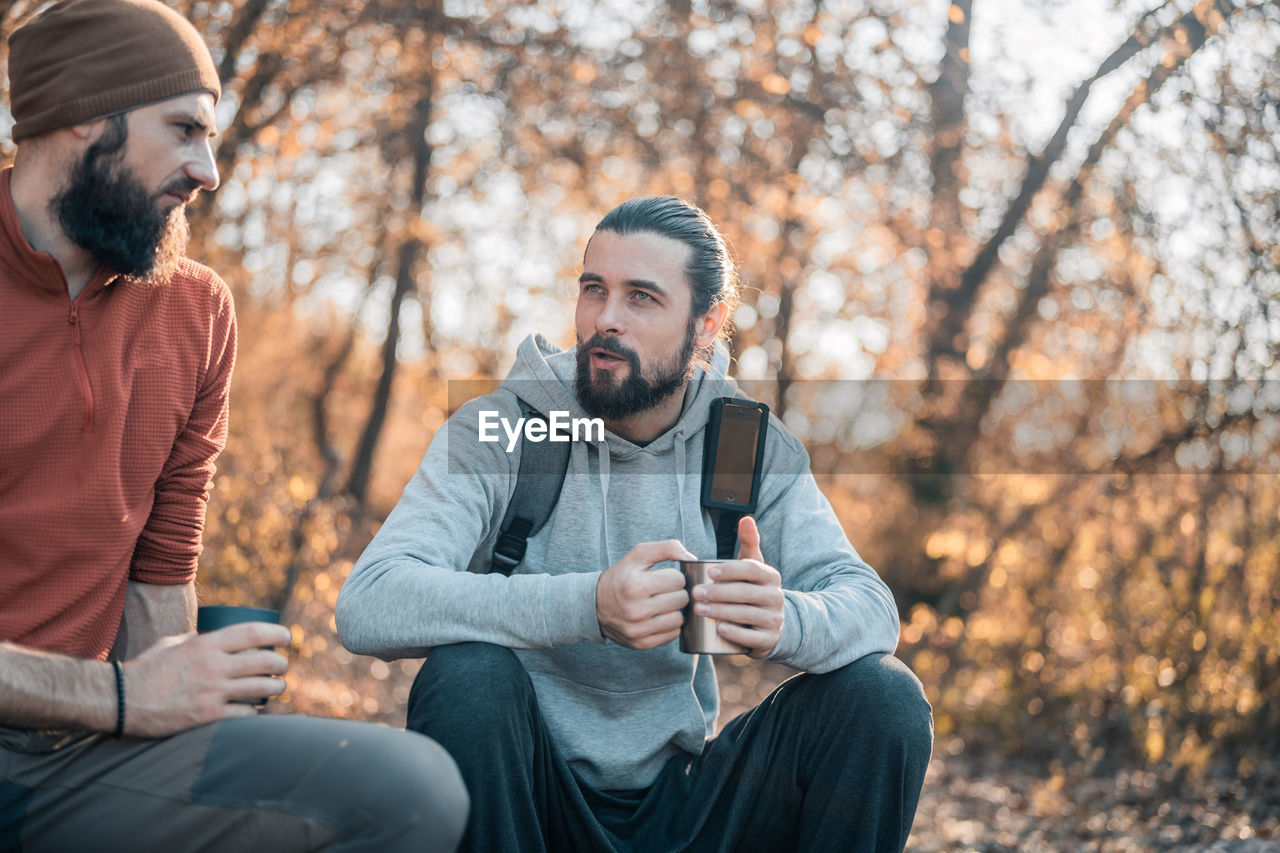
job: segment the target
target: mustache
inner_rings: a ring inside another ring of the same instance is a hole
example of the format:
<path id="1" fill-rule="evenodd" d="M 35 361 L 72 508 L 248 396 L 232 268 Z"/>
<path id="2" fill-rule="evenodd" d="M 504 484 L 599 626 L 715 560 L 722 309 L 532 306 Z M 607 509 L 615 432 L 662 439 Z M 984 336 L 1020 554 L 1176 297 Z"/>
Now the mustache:
<path id="1" fill-rule="evenodd" d="M 176 180 L 162 189 L 155 195 L 155 199 L 158 200 L 171 192 L 186 196 L 189 195 L 193 201 L 201 188 L 201 184 L 197 181 L 188 177 L 184 177 Z"/>
<path id="2" fill-rule="evenodd" d="M 583 352 L 595 348 L 601 349 L 625 358 L 629 361 L 633 368 L 638 370 L 639 366 L 638 354 L 633 350 L 622 345 L 613 337 L 605 337 L 597 333 L 579 346 Z"/>

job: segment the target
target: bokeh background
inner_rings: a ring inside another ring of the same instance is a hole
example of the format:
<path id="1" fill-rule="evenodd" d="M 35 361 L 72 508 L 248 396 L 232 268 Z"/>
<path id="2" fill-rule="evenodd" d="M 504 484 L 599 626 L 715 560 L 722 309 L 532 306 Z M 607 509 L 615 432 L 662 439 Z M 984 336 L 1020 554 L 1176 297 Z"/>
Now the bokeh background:
<path id="1" fill-rule="evenodd" d="M 732 342 L 735 369 L 807 444 L 821 483 L 854 543 L 894 589 L 903 619 L 899 654 L 924 681 L 936 715 L 936 752 L 910 850 L 1147 850 L 1216 845 L 1258 850 L 1280 835 L 1280 273 L 1280 5 L 1253 0 L 844 0 L 601 2 L 238 0 L 172 3 L 205 33 L 221 72 L 221 188 L 192 207 L 192 256 L 216 268 L 236 293 L 241 330 L 231 438 L 214 483 L 200 581 L 203 601 L 279 605 L 295 631 L 288 693 L 275 709 L 400 723 L 416 663 L 350 656 L 335 639 L 332 612 L 338 589 L 448 413 L 448 380 L 501 376 L 528 332 L 571 344 L 573 286 L 590 228 L 613 205 L 636 194 L 675 193 L 703 207 L 731 238 L 744 292 Z M 750 707 L 787 672 L 735 656 L 719 665 L 728 714 Z M 5 36 L 41 5 L 0 1 Z M 0 158 L 12 159 L 8 112 L 0 113 Z"/>

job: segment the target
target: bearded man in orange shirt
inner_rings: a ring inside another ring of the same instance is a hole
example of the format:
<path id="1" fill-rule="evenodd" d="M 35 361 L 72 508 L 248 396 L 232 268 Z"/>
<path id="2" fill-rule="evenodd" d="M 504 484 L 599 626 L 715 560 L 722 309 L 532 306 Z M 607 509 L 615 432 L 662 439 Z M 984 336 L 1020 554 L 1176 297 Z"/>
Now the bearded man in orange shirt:
<path id="1" fill-rule="evenodd" d="M 454 763 L 433 740 L 379 726 L 315 718 L 259 715 L 243 700 L 280 694 L 288 661 L 271 648 L 289 642 L 287 628 L 252 622 L 196 636 L 194 581 L 214 460 L 224 445 L 237 330 L 230 291 L 214 272 L 185 258 L 185 204 L 219 184 L 212 148 L 220 81 L 209 52 L 191 24 L 155 0 L 64 0 L 38 15 L 11 36 L 9 63 L 16 164 L 0 174 L 0 850 L 96 849 L 453 850 L 463 831 L 469 804 Z"/>

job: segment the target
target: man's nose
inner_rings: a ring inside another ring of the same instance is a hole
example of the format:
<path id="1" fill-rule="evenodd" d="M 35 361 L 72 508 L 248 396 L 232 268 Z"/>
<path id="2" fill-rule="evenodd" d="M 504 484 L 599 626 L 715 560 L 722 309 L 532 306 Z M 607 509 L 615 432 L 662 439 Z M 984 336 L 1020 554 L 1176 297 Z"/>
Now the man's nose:
<path id="1" fill-rule="evenodd" d="M 596 316 L 596 331 L 603 335 L 614 336 L 622 334 L 624 327 L 621 306 L 617 300 L 612 297 L 606 300 L 600 311 Z"/>
<path id="2" fill-rule="evenodd" d="M 205 141 L 200 147 L 198 154 L 187 163 L 185 171 L 189 178 L 197 182 L 202 190 L 211 191 L 219 186 L 220 180 L 212 145 L 209 141 Z"/>

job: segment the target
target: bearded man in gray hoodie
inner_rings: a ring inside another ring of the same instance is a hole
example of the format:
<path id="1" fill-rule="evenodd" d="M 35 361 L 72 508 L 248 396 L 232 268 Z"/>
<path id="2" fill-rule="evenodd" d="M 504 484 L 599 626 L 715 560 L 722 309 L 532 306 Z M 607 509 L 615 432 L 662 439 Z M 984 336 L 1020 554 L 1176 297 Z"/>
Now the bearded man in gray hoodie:
<path id="1" fill-rule="evenodd" d="M 499 390 L 463 405 L 435 438 L 397 505 L 350 575 L 337 602 L 337 630 L 350 651 L 391 659 L 428 655 L 409 698 L 408 727 L 433 737 L 455 758 L 471 793 L 472 812 L 462 849 L 504 851 L 901 850 L 908 836 L 932 745 L 932 718 L 918 680 L 893 655 L 900 625 L 890 590 L 854 550 L 810 472 L 806 449 L 777 420 L 770 417 L 757 512 L 738 524 L 738 558 L 722 565 L 717 582 L 693 588 L 695 611 L 718 621 L 718 634 L 751 653 L 804 671 L 716 734 L 719 699 L 711 657 L 680 652 L 677 642 L 688 597 L 675 561 L 716 558 L 715 526 L 699 500 L 704 437 L 713 400 L 743 396 L 725 376 L 729 357 L 719 338 L 736 297 L 736 276 L 723 238 L 704 212 L 670 196 L 629 200 L 604 217 L 587 245 L 578 291 L 575 348 L 563 352 L 534 337 L 521 343 L 514 368 Z M 603 419 L 603 441 L 574 441 L 556 508 L 510 577 L 490 570 L 495 545 L 516 486 L 521 444 L 480 440 L 485 417 L 519 421 L 520 399 L 541 412 Z"/>

